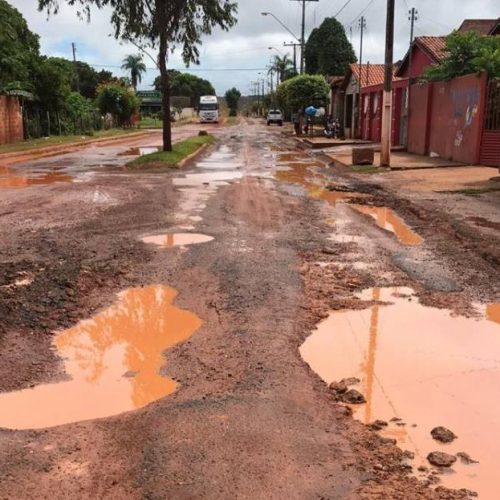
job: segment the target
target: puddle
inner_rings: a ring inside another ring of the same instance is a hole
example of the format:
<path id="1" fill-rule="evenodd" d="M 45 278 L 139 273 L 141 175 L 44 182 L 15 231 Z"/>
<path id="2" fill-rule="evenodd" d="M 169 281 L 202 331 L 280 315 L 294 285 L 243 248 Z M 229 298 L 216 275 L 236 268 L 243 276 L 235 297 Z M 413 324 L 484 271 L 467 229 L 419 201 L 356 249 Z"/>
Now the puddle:
<path id="1" fill-rule="evenodd" d="M 0 395 L 0 427 L 15 429 L 41 428 L 90 419 L 106 417 L 142 407 L 175 391 L 177 383 L 173 380 L 160 375 L 160 370 L 164 363 L 163 350 L 187 339 L 201 326 L 202 322 L 196 315 L 172 304 L 177 292 L 169 287 L 156 285 L 142 288 L 129 289 L 121 293 L 117 302 L 94 317 L 56 335 L 53 341 L 58 353 L 64 361 L 65 372 L 72 379 L 65 382 L 40 385 L 33 388 Z"/>
<path id="2" fill-rule="evenodd" d="M 244 176 L 241 172 L 228 170 L 229 171 L 219 171 L 200 173 L 187 174 L 182 177 L 173 178 L 173 184 L 177 186 L 189 186 L 198 187 L 205 184 L 205 185 L 212 184 L 217 186 L 224 185 L 229 181 L 240 179 Z"/>
<path id="3" fill-rule="evenodd" d="M 365 310 L 333 312 L 306 340 L 300 349 L 302 357 L 327 384 L 348 377 L 358 377 L 361 381 L 358 388 L 366 397 L 367 404 L 353 407 L 355 417 L 368 424 L 378 418 L 387 421 L 394 417 L 403 419 L 407 426 L 391 426 L 382 432 L 385 436 L 395 438 L 401 447 L 415 452 L 416 458 L 412 465 L 416 468 L 420 465 L 429 466 L 425 457 L 431 451 L 444 451 L 454 454 L 462 450 L 481 463 L 474 465 L 465 465 L 458 461 L 453 467 L 454 473 L 439 476 L 446 487 L 467 488 L 478 492 L 483 498 L 499 498 L 497 463 L 500 455 L 500 441 L 495 437 L 500 423 L 500 414 L 497 407 L 500 383 L 500 327 L 498 323 L 499 303 L 487 307 L 487 318 L 475 319 L 452 315 L 450 311 L 421 305 L 410 289 L 376 288 L 364 291 L 360 296 L 363 300 L 391 302 L 391 305 L 374 305 Z M 430 431 L 439 424 L 450 429 L 459 437 L 452 443 L 444 446 L 431 438 Z"/>
<path id="4" fill-rule="evenodd" d="M 33 175 L 21 175 L 15 174 L 4 177 L 0 177 L 0 187 L 13 188 L 23 188 L 35 185 L 46 185 L 61 182 L 69 183 L 73 181 L 73 177 L 69 175 L 56 172 L 49 172 L 42 175 L 37 174 Z"/>
<path id="5" fill-rule="evenodd" d="M 118 154 L 118 156 L 140 156 L 148 154 L 156 153 L 156 152 L 160 151 L 160 147 L 135 147 L 127 150 Z"/>
<path id="6" fill-rule="evenodd" d="M 370 215 L 376 222 L 378 226 L 395 234 L 399 241 L 404 244 L 410 246 L 417 246 L 423 244 L 423 238 L 416 233 L 392 210 L 384 207 L 377 207 L 351 204 L 350 206 L 362 214 Z"/>
<path id="7" fill-rule="evenodd" d="M 329 203 L 334 206 L 339 202 L 347 201 L 356 198 L 362 198 L 366 196 L 360 193 L 350 192 L 332 191 L 328 190 L 324 184 L 326 180 L 323 176 L 309 170 L 309 167 L 320 166 L 320 164 L 314 163 L 287 163 L 287 170 L 278 170 L 274 172 L 274 177 L 279 180 L 285 182 L 298 185 L 304 188 L 309 196 L 316 199 L 320 199 Z"/>
<path id="8" fill-rule="evenodd" d="M 212 236 L 194 233 L 170 233 L 166 234 L 156 235 L 141 238 L 144 243 L 154 244 L 169 248 L 177 246 L 183 246 L 204 243 L 214 240 Z"/>

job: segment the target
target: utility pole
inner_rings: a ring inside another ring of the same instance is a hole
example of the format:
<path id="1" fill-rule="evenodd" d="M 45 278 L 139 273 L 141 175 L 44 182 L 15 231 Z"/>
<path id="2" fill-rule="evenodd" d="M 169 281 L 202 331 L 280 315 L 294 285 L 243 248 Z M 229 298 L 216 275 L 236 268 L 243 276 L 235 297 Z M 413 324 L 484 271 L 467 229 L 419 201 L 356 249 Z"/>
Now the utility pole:
<path id="1" fill-rule="evenodd" d="M 300 75 L 304 73 L 304 64 L 305 56 L 304 52 L 305 44 L 305 16 L 306 2 L 309 1 L 314 1 L 316 2 L 320 0 L 291 0 L 293 1 L 297 1 L 302 2 L 302 10 L 301 33 L 301 37 L 300 41 L 301 45 L 300 71 Z"/>
<path id="2" fill-rule="evenodd" d="M 385 72 L 383 102 L 382 127 L 381 156 L 380 166 L 391 166 L 391 143 L 392 109 L 392 91 L 393 69 L 394 30 L 395 0 L 387 0 L 386 44 L 385 59 Z"/>
<path id="3" fill-rule="evenodd" d="M 284 43 L 284 46 L 287 47 L 293 47 L 293 58 L 294 70 L 296 74 L 297 72 L 297 67 L 296 52 L 296 48 L 301 46 L 301 44 L 292 42 L 290 43 Z"/>
<path id="4" fill-rule="evenodd" d="M 409 20 L 411 21 L 410 40 L 409 48 L 408 65 L 408 86 L 406 100 L 406 130 L 405 145 L 408 146 L 409 130 L 410 108 L 410 100 L 412 81 L 412 68 L 414 32 L 415 23 L 418 19 L 418 11 L 413 7 L 409 12 Z"/>
<path id="5" fill-rule="evenodd" d="M 360 50 L 359 71 L 358 94 L 358 109 L 355 115 L 354 131 L 354 136 L 356 135 L 358 128 L 359 123 L 360 125 L 361 120 L 362 104 L 361 99 L 362 79 L 363 47 L 364 35 L 364 31 L 366 28 L 366 20 L 364 16 L 362 16 L 359 21 L 360 31 Z"/>
<path id="6" fill-rule="evenodd" d="M 78 74 L 76 56 L 76 46 L 74 42 L 72 42 L 72 47 L 73 59 L 75 75 L 76 85 L 77 92 L 80 92 L 79 78 Z"/>

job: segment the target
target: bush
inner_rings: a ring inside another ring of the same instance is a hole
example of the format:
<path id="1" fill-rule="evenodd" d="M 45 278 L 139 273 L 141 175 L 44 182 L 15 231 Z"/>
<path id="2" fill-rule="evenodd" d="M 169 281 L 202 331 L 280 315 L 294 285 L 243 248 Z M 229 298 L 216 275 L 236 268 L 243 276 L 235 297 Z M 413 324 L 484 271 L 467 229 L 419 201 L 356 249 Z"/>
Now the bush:
<path id="1" fill-rule="evenodd" d="M 309 106 L 322 107 L 326 107 L 329 101 L 329 95 L 330 89 L 324 77 L 320 75 L 299 75 L 284 82 L 279 85 L 277 91 L 277 100 L 280 107 L 288 111 L 298 111 L 303 112 L 305 108 Z"/>
<path id="2" fill-rule="evenodd" d="M 134 92 L 130 90 L 119 82 L 110 82 L 98 86 L 96 103 L 99 109 L 102 114 L 111 114 L 116 124 L 120 126 L 127 126 L 131 125 L 132 116 L 139 110 L 139 101 Z"/>

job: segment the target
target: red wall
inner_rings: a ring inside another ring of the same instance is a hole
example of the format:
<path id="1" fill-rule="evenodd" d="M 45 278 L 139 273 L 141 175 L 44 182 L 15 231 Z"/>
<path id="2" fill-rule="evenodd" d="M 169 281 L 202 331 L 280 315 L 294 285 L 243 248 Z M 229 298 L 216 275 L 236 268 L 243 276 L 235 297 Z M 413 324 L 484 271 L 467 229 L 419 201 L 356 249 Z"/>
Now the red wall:
<path id="1" fill-rule="evenodd" d="M 23 140 L 23 125 L 21 109 L 18 97 L 0 96 L 0 144 L 10 143 Z"/>
<path id="2" fill-rule="evenodd" d="M 429 155 L 434 153 L 445 159 L 471 164 L 479 164 L 480 148 L 483 128 L 487 75 L 483 73 L 478 75 L 469 75 L 454 79 L 448 82 L 436 82 L 423 85 L 413 85 L 411 92 L 410 121 L 410 129 L 408 151 L 419 154 Z"/>
<path id="3" fill-rule="evenodd" d="M 426 67 L 430 66 L 433 62 L 418 46 L 414 45 L 413 49 L 412 58 L 412 78 L 416 78 L 421 76 Z M 408 78 L 409 74 L 408 63 L 404 68 L 398 75 L 399 76 L 404 78 Z"/>

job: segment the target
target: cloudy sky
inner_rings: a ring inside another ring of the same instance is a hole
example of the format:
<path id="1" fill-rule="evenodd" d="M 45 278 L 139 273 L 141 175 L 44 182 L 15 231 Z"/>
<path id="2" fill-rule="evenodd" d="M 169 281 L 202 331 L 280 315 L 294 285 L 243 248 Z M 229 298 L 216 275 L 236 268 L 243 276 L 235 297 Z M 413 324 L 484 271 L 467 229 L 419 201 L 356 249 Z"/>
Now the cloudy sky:
<path id="1" fill-rule="evenodd" d="M 238 23 L 230 32 L 217 31 L 204 39 L 201 49 L 201 64 L 188 70 L 211 81 L 219 94 L 223 94 L 229 87 L 236 86 L 246 95 L 249 91 L 249 83 L 263 77 L 258 72 L 264 72 L 271 56 L 278 53 L 267 48 L 272 46 L 284 52 L 288 51 L 282 44 L 294 40 L 271 16 L 262 17 L 261 12 L 266 11 L 272 12 L 294 33 L 300 36 L 300 2 L 293 0 L 239 0 Z M 47 14 L 36 11 L 37 0 L 7 0 L 25 15 L 31 30 L 39 34 L 43 54 L 72 58 L 71 41 L 77 44 L 77 57 L 99 69 L 106 68 L 118 75 L 122 74 L 120 67 L 124 55 L 137 52 L 133 46 L 120 44 L 108 35 L 113 32 L 109 20 L 109 11 L 94 12 L 90 24 L 77 18 L 75 9 L 62 5 L 59 14 L 47 20 Z M 401 58 L 407 50 L 410 30 L 407 11 L 412 7 L 417 8 L 419 15 L 416 27 L 416 35 L 442 35 L 459 26 L 464 18 L 500 18 L 500 0 L 478 0 L 466 2 L 462 0 L 396 0 L 396 22 L 395 59 Z M 372 63 L 382 63 L 384 58 L 384 48 L 386 0 L 320 0 L 307 3 L 306 35 L 326 17 L 336 16 L 345 27 L 347 35 L 351 37 L 357 54 L 359 54 L 359 17 L 365 15 L 367 25 L 363 59 Z M 148 70 L 140 87 L 148 90 L 157 73 L 152 62 L 147 60 Z M 169 62 L 170 67 L 183 70 L 184 66 L 176 53 Z"/>

